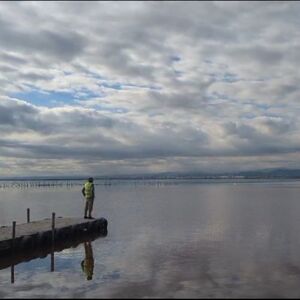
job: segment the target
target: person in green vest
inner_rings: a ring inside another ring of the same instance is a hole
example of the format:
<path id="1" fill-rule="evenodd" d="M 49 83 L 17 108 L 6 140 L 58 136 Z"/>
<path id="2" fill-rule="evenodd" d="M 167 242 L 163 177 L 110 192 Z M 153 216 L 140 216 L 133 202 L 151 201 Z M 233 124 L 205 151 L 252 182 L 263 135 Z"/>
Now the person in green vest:
<path id="1" fill-rule="evenodd" d="M 93 179 L 91 176 L 88 180 L 84 185 L 82 189 L 82 193 L 85 198 L 85 202 L 84 217 L 85 218 L 93 219 L 92 214 L 93 206 L 95 195 L 95 191 L 94 186 Z"/>

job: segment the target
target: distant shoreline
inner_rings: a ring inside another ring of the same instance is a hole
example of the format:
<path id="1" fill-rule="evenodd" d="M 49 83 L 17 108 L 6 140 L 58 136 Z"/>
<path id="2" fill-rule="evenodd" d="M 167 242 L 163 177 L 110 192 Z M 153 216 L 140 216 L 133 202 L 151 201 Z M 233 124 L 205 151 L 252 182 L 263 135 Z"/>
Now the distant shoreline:
<path id="1" fill-rule="evenodd" d="M 253 179 L 257 180 L 262 179 L 266 180 L 267 179 L 271 180 L 273 179 L 284 180 L 299 179 L 300 181 L 300 176 L 240 176 L 236 176 L 232 175 L 232 176 L 228 175 L 216 176 L 210 175 L 212 176 L 137 176 L 133 177 L 129 176 L 124 176 L 98 177 L 94 177 L 94 180 L 114 181 L 118 180 L 119 181 L 132 181 L 137 180 L 141 181 L 145 180 L 230 180 L 253 180 Z M 16 177 L 12 178 L 0 178 L 0 181 L 83 181 L 87 179 L 87 177 L 78 178 L 70 177 L 31 177 L 21 178 Z"/>

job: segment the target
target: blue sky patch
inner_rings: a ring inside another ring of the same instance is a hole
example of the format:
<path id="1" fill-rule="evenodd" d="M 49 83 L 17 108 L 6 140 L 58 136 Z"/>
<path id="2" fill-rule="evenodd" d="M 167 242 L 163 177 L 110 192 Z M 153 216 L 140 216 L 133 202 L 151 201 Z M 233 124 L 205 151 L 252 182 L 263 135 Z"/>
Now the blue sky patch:
<path id="1" fill-rule="evenodd" d="M 74 104 L 78 100 L 86 100 L 91 99 L 97 97 L 104 97 L 104 95 L 100 95 L 93 92 L 88 89 L 83 89 L 76 91 L 69 92 L 61 91 L 51 91 L 39 90 L 35 88 L 29 91 L 17 92 L 9 94 L 10 97 L 20 99 L 37 106 L 55 107 L 57 106 Z"/>
<path id="2" fill-rule="evenodd" d="M 26 101 L 26 102 L 39 106 L 43 106 L 52 107 L 57 106 L 58 103 L 70 104 L 74 102 L 74 94 L 69 92 L 48 92 L 35 90 L 31 90 L 33 91 L 12 93 L 8 96 L 15 98 Z"/>
<path id="3" fill-rule="evenodd" d="M 99 86 L 103 87 L 117 90 L 121 90 L 125 89 L 129 87 L 130 88 L 143 88 L 153 90 L 159 90 L 162 88 L 160 87 L 159 87 L 151 85 L 143 85 L 128 83 L 115 82 L 113 83 L 101 82 L 103 83 L 99 83 Z"/>
<path id="4" fill-rule="evenodd" d="M 100 84 L 100 86 L 102 86 L 106 88 L 109 88 L 117 90 L 122 90 L 122 84 L 117 82 L 115 83 L 104 83 L 106 82 Z"/>

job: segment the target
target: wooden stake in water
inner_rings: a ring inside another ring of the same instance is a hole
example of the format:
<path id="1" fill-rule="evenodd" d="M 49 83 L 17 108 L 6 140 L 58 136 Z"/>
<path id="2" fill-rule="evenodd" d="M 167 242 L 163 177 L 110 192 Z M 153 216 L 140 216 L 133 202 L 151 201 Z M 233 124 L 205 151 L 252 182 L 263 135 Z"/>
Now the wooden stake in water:
<path id="1" fill-rule="evenodd" d="M 54 249 L 55 233 L 55 213 L 52 213 L 52 241 L 51 262 L 51 272 L 55 271 L 54 270 Z"/>
<path id="2" fill-rule="evenodd" d="M 16 221 L 13 221 L 12 226 L 12 258 L 14 255 L 15 239 L 16 233 Z M 11 267 L 11 283 L 14 283 L 14 264 L 12 264 Z"/>
<path id="3" fill-rule="evenodd" d="M 31 209 L 27 208 L 27 223 L 30 223 L 30 210 Z"/>

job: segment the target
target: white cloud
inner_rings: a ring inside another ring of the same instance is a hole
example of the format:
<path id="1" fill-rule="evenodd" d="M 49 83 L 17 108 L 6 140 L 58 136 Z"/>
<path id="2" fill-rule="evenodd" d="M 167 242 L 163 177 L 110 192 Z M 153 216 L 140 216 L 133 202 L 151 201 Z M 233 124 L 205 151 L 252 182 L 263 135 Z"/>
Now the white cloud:
<path id="1" fill-rule="evenodd" d="M 58 160 L 65 159 L 66 170 L 82 172 L 87 164 L 95 174 L 111 171 L 122 172 L 211 170 L 243 169 L 247 166 L 258 168 L 269 166 L 289 167 L 296 163 L 299 149 L 299 71 L 299 11 L 297 2 L 217 2 L 78 2 L 74 3 L 62 2 L 4 2 L 0 4 L 0 99 L 1 161 L 9 159 L 13 168 L 3 164 L 0 175 L 12 174 L 19 175 L 30 171 L 23 165 L 35 161 L 32 173 L 55 172 Z M 57 98 L 57 92 L 68 92 L 68 99 Z M 27 95 L 25 101 L 16 101 Z M 255 156 L 257 163 L 252 163 Z"/>

